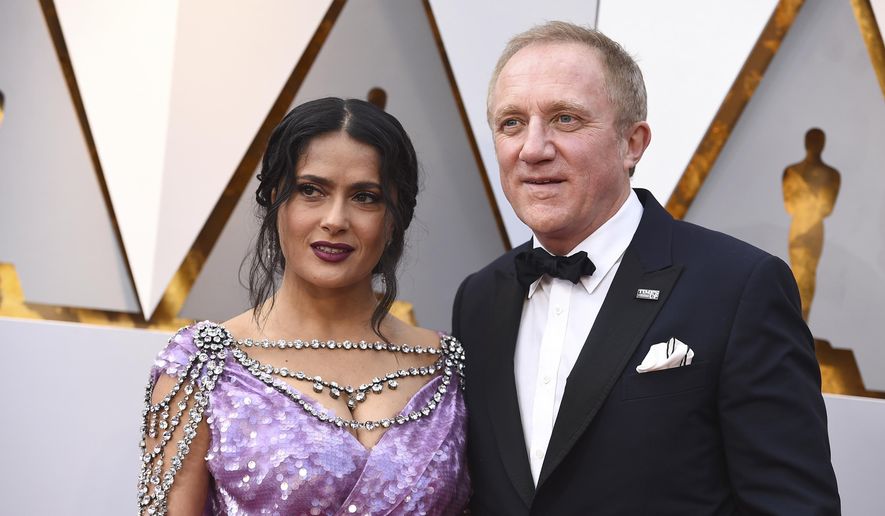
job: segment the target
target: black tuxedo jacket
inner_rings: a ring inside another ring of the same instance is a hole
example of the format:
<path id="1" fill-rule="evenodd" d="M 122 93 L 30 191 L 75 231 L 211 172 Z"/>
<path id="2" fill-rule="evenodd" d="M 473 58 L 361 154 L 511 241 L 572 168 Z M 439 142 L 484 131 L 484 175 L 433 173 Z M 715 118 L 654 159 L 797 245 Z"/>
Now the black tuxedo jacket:
<path id="1" fill-rule="evenodd" d="M 642 219 L 568 380 L 536 489 L 531 476 L 516 394 L 513 357 L 526 290 L 515 279 L 514 256 L 530 246 L 521 245 L 463 281 L 454 304 L 453 333 L 465 346 L 467 354 L 466 397 L 469 413 L 468 453 L 474 491 L 471 506 L 474 514 L 691 515 L 750 514 L 805 515 L 840 514 L 840 503 L 830 457 L 825 408 L 820 392 L 820 375 L 812 338 L 802 318 L 798 293 L 791 271 L 783 261 L 734 238 L 673 219 L 647 191 L 636 190 L 644 207 Z M 652 346 L 675 336 L 696 352 L 692 364 L 680 368 L 640 374 L 635 370 Z M 637 289 L 660 290 L 659 300 L 636 299 Z"/>

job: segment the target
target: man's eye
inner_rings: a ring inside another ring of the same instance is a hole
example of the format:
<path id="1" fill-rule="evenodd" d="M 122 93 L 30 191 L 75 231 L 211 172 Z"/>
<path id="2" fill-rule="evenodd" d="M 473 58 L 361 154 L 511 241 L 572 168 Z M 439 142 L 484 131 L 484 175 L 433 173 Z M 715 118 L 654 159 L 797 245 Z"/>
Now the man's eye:
<path id="1" fill-rule="evenodd" d="M 515 127 L 518 125 L 518 121 L 515 119 L 507 119 L 502 122 L 501 126 L 504 128 L 510 128 Z"/>
<path id="2" fill-rule="evenodd" d="M 559 115 L 558 120 L 561 123 L 567 124 L 571 123 L 575 121 L 575 118 L 571 115 L 565 114 L 561 114 L 563 115 Z"/>

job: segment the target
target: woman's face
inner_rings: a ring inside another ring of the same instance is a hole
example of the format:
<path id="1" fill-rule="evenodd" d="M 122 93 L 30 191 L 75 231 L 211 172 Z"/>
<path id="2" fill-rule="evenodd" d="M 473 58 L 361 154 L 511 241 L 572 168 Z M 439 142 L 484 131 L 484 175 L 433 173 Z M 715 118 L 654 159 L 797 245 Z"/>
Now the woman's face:
<path id="1" fill-rule="evenodd" d="M 370 288 L 372 271 L 379 261 L 391 232 L 382 195 L 378 153 L 374 148 L 353 139 L 343 131 L 313 137 L 296 165 L 295 191 L 278 212 L 278 225 L 281 248 L 286 261 L 285 277 L 321 288 L 335 289 L 349 287 L 364 283 Z"/>

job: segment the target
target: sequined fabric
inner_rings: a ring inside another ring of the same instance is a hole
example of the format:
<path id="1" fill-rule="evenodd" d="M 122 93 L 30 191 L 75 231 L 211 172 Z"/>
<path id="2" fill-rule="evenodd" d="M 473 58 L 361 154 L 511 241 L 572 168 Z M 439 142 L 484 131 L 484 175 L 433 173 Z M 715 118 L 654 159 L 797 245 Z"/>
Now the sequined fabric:
<path id="1" fill-rule="evenodd" d="M 368 451 L 349 431 L 319 421 L 287 397 L 262 383 L 228 355 L 222 373 L 210 394 L 207 419 L 212 441 L 206 461 L 213 480 L 206 514 L 329 515 L 350 514 L 457 514 L 463 511 L 469 494 L 469 480 L 465 456 L 465 435 L 466 415 L 462 392 L 454 383 L 429 417 L 389 428 L 375 447 Z M 158 357 L 152 373 L 153 382 L 160 374 L 179 375 L 197 351 L 193 341 L 194 326 L 178 332 Z M 436 391 L 442 377 L 436 376 L 413 396 L 401 413 L 406 414 L 424 407 Z"/>

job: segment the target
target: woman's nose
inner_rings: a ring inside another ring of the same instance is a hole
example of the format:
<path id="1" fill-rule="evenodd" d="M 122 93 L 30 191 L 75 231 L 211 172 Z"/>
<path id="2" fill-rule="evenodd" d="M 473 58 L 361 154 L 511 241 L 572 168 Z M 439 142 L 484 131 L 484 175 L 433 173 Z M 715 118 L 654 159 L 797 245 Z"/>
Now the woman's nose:
<path id="1" fill-rule="evenodd" d="M 335 199 L 328 203 L 321 222 L 321 228 L 333 235 L 345 231 L 349 228 L 349 220 L 348 218 L 345 199 Z"/>

